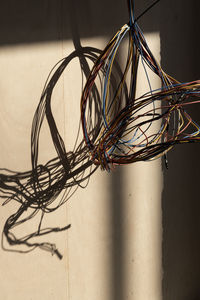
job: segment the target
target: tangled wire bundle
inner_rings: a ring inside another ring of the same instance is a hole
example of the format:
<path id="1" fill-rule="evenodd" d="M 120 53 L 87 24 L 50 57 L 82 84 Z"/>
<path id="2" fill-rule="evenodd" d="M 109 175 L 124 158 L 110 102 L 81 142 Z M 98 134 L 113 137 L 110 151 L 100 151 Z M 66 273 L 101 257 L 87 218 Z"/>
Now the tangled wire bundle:
<path id="1" fill-rule="evenodd" d="M 30 171 L 20 173 L 2 169 L 0 176 L 0 198 L 5 198 L 4 205 L 13 200 L 19 202 L 20 208 L 6 220 L 3 233 L 10 245 L 24 245 L 28 249 L 9 251 L 28 252 L 38 247 L 56 254 L 61 258 L 60 254 L 54 244 L 35 242 L 31 239 L 53 232 L 65 230 L 71 225 L 60 228 L 41 228 L 44 213 L 52 212 L 65 203 L 74 192 L 99 166 L 103 169 L 109 171 L 117 165 L 122 165 L 140 161 L 145 161 L 155 159 L 164 155 L 176 144 L 196 142 L 200 141 L 200 127 L 186 111 L 186 107 L 200 103 L 200 80 L 186 83 L 181 83 L 165 73 L 154 57 L 137 22 L 143 14 L 159 1 L 155 2 L 136 19 L 134 17 L 134 0 L 127 0 L 129 12 L 129 22 L 123 26 L 111 39 L 103 51 L 99 53 L 97 49 L 89 47 L 81 48 L 81 52 L 75 51 L 56 65 L 50 74 L 46 83 L 38 106 L 33 119 L 31 138 L 31 155 L 32 167 Z M 83 133 L 83 138 L 79 145 L 75 145 L 72 152 L 66 152 L 65 145 L 56 125 L 51 106 L 52 91 L 69 62 L 79 56 L 82 70 L 87 58 L 93 62 L 93 67 L 89 74 L 85 74 L 87 81 L 83 90 L 81 100 L 81 121 Z M 55 148 L 57 152 L 57 157 L 51 160 L 45 165 L 38 165 L 39 138 L 42 125 L 45 117 L 48 123 Z M 24 223 L 32 218 L 41 211 L 41 218 L 37 231 L 21 238 L 15 236 L 13 228 Z M 144 68 L 149 88 L 145 94 L 138 96 L 136 92 L 138 69 L 139 63 Z M 119 69 L 116 59 L 122 43 L 128 36 L 127 58 L 123 70 Z M 160 89 L 152 90 L 148 72 L 153 72 L 160 80 Z"/>

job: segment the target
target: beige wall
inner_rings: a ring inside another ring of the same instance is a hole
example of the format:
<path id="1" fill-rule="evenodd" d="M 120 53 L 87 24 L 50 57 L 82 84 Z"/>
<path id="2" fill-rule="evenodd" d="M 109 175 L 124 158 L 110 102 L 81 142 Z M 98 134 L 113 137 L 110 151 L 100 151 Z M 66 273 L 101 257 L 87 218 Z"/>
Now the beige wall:
<path id="1" fill-rule="evenodd" d="M 44 219 L 44 226 L 59 226 L 71 223 L 72 227 L 66 232 L 46 237 L 47 241 L 54 242 L 63 254 L 63 260 L 59 261 L 48 253 L 38 250 L 26 255 L 15 254 L 10 252 L 0 251 L 0 282 L 1 298 L 10 300 L 15 299 L 61 299 L 142 300 L 161 299 L 161 282 L 162 278 L 161 255 L 162 232 L 161 219 L 161 202 L 162 182 L 161 163 L 159 160 L 149 163 L 132 165 L 125 168 L 119 168 L 111 174 L 98 171 L 91 177 L 89 184 L 86 189 L 79 189 L 66 205 Z M 102 1 L 98 5 L 91 0 L 83 1 L 56 1 L 44 0 L 37 3 L 33 1 L 9 1 L 0 3 L 0 64 L 1 68 L 0 83 L 1 104 L 0 137 L 0 166 L 16 170 L 25 170 L 30 168 L 30 133 L 32 118 L 38 103 L 43 86 L 50 69 L 59 59 L 68 54 L 79 45 L 79 35 L 82 44 L 102 48 L 113 33 L 127 20 L 126 1 Z M 192 147 L 191 150 L 176 150 L 170 154 L 170 168 L 166 175 L 163 197 L 164 229 L 163 257 L 164 273 L 164 300 L 198 299 L 199 291 L 198 285 L 199 277 L 199 228 L 198 173 L 199 169 L 197 147 Z M 199 47 L 195 39 L 198 26 L 198 18 L 193 17 L 199 10 L 196 0 L 188 2 L 176 0 L 171 3 L 164 1 L 141 21 L 143 30 L 154 34 L 148 36 L 154 52 L 159 57 L 159 37 L 156 32 L 161 31 L 161 47 L 162 63 L 167 72 L 182 80 L 196 79 L 199 73 L 199 63 L 196 59 Z M 79 65 L 77 60 L 61 80 L 55 93 L 54 111 L 59 128 L 69 149 L 75 138 L 68 133 L 77 131 L 77 122 L 74 116 L 78 116 L 80 93 L 81 89 Z M 40 160 L 45 162 L 55 154 L 46 126 L 42 131 Z M 7 217 L 15 211 L 16 204 L 11 203 L 0 209 L 0 229 Z M 145 1 L 138 1 L 136 9 L 140 12 L 147 5 Z M 40 218 L 27 225 L 27 230 L 32 230 Z M 196 119 L 199 111 L 195 111 Z M 195 48 L 191 45 L 195 41 Z"/>
<path id="2" fill-rule="evenodd" d="M 71 222 L 72 228 L 66 232 L 50 235 L 45 239 L 51 242 L 55 242 L 58 248 L 64 255 L 63 260 L 59 261 L 48 253 L 37 250 L 25 255 L 1 251 L 1 285 L 1 292 L 3 299 L 61 299 L 142 299 L 147 298 L 152 300 L 161 299 L 161 212 L 160 201 L 162 185 L 162 178 L 159 161 L 148 164 L 140 164 L 116 169 L 112 175 L 98 170 L 91 178 L 88 186 L 84 189 L 79 188 L 69 202 L 54 213 L 45 216 L 43 226 L 63 226 Z M 71 40 L 62 42 L 40 43 L 28 45 L 5 46 L 0 48 L 0 60 L 1 70 L 4 75 L 1 79 L 1 105 L 2 109 L 1 130 L 1 165 L 14 170 L 27 170 L 30 166 L 30 131 L 32 119 L 44 82 L 51 67 L 61 58 L 74 50 Z M 71 152 L 78 128 L 81 87 L 81 76 L 78 58 L 69 66 L 54 92 L 53 105 L 56 120 L 61 133 L 65 140 L 67 150 Z M 41 135 L 40 161 L 45 163 L 49 159 L 55 155 L 51 142 L 47 126 L 44 126 Z M 103 48 L 106 42 L 106 38 L 97 38 L 82 40 L 82 46 L 91 45 L 98 48 Z M 1 209 L 1 229 L 8 215 L 15 212 L 16 206 L 11 203 Z M 159 50 L 159 34 L 149 35 L 150 43 L 158 56 Z M 26 231 L 32 231 L 37 225 L 38 217 L 33 222 L 27 223 Z M 142 72 L 138 84 L 140 93 L 144 92 L 144 81 Z M 23 234 L 23 228 L 18 230 L 18 234 Z"/>

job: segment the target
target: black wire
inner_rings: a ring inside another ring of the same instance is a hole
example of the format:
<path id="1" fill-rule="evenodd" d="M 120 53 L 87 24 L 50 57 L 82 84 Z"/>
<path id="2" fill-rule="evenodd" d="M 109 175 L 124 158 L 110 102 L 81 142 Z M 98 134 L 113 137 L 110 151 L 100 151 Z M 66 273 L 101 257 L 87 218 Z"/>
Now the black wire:
<path id="1" fill-rule="evenodd" d="M 135 20 L 136 23 L 143 15 L 144 15 L 152 8 L 161 0 L 157 0 L 153 3 L 148 7 L 146 7 L 148 8 L 144 10 Z"/>

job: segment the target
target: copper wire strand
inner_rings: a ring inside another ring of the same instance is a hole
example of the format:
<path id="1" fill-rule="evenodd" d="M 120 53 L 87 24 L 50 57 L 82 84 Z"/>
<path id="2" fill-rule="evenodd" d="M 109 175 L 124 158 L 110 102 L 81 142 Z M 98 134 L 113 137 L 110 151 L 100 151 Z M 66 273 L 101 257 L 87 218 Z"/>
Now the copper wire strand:
<path id="1" fill-rule="evenodd" d="M 14 201 L 18 203 L 19 207 L 5 222 L 2 238 L 2 246 L 5 250 L 4 241 L 5 237 L 10 246 L 20 246 L 16 249 L 8 249 L 8 251 L 29 252 L 37 248 L 48 251 L 61 259 L 63 257 L 53 244 L 46 242 L 35 242 L 35 238 L 46 235 L 52 232 L 67 230 L 70 226 L 50 228 L 42 228 L 42 222 L 45 214 L 53 212 L 65 203 L 74 194 L 78 187 L 83 188 L 87 186 L 89 178 L 99 167 L 103 170 L 111 171 L 118 165 L 123 165 L 143 161 L 149 161 L 162 157 L 177 144 L 195 143 L 200 141 L 200 127 L 186 111 L 187 107 L 200 104 L 200 80 L 184 83 L 180 82 L 164 72 L 151 51 L 138 24 L 139 19 L 156 4 L 160 1 L 155 1 L 136 18 L 134 16 L 134 0 L 127 0 L 129 15 L 129 22 L 125 24 L 115 33 L 102 52 L 89 46 L 74 51 L 68 56 L 62 59 L 54 66 L 47 79 L 37 108 L 32 122 L 31 141 L 31 155 L 32 169 L 24 172 L 16 172 L 1 168 L 0 179 L 0 194 L 4 205 Z M 79 132 L 73 149 L 67 152 L 64 141 L 57 127 L 55 118 L 52 109 L 53 91 L 58 81 L 70 62 L 77 57 L 82 58 L 81 67 L 85 64 L 87 70 L 89 70 L 88 60 L 92 62 L 93 66 L 89 74 L 85 71 L 82 76 L 87 78 L 82 94 L 80 104 L 80 116 L 82 131 L 82 137 Z M 38 160 L 40 148 L 40 134 L 44 119 L 46 119 L 50 130 L 51 136 L 57 155 L 44 165 L 39 164 Z M 40 213 L 41 217 L 36 231 L 22 237 L 15 236 L 13 229 L 17 226 L 22 226 Z M 139 64 L 143 66 L 149 87 L 145 93 L 136 97 L 138 69 Z M 124 60 L 124 66 L 119 66 L 117 60 L 123 44 L 125 46 L 128 39 L 127 56 Z M 160 80 L 160 88 L 152 91 L 148 72 L 154 73 Z M 21 245 L 26 248 L 21 250 Z"/>

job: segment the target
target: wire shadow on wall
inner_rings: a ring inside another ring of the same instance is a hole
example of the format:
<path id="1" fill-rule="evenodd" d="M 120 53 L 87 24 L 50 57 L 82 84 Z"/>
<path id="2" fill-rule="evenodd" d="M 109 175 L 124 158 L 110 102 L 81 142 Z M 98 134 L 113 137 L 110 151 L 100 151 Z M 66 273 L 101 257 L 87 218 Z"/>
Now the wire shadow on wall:
<path id="1" fill-rule="evenodd" d="M 52 109 L 53 91 L 58 81 L 70 62 L 78 56 L 83 76 L 87 77 L 90 70 L 88 60 L 94 62 L 102 51 L 91 47 L 80 47 L 68 56 L 57 63 L 52 70 L 47 80 L 32 122 L 31 141 L 31 154 L 32 170 L 24 172 L 15 172 L 5 169 L 1 169 L 0 180 L 0 184 L 1 198 L 5 199 L 3 206 L 12 201 L 16 201 L 20 204 L 18 210 L 7 219 L 4 228 L 3 233 L 10 245 L 23 246 L 27 249 L 8 249 L 9 251 L 28 252 L 38 248 L 57 254 L 60 259 L 62 257 L 53 243 L 38 243 L 35 238 L 54 232 L 58 232 L 68 229 L 70 225 L 60 228 L 42 228 L 42 221 L 45 214 L 55 211 L 69 199 L 74 193 L 78 187 L 84 187 L 84 183 L 87 185 L 89 178 L 96 170 L 99 167 L 93 163 L 84 140 L 79 137 L 79 132 L 73 149 L 69 152 L 66 151 L 64 140 L 60 135 Z M 101 107 L 100 99 L 101 89 L 101 79 L 93 85 L 89 98 L 87 114 L 86 118 L 87 122 L 87 127 L 91 140 L 95 140 L 101 129 L 102 118 L 100 113 Z M 38 159 L 40 149 L 39 144 L 41 130 L 45 119 L 47 121 L 54 146 L 58 156 L 49 161 L 44 165 L 39 164 Z M 25 223 L 35 217 L 39 212 L 41 215 L 37 230 L 25 236 L 21 237 L 16 236 L 13 231 L 16 226 L 25 226 Z M 114 91 L 117 83 L 115 76 L 111 75 L 111 85 Z M 119 66 L 115 63 L 118 79 L 122 76 Z M 3 239 L 2 237 L 2 246 L 5 250 Z"/>

